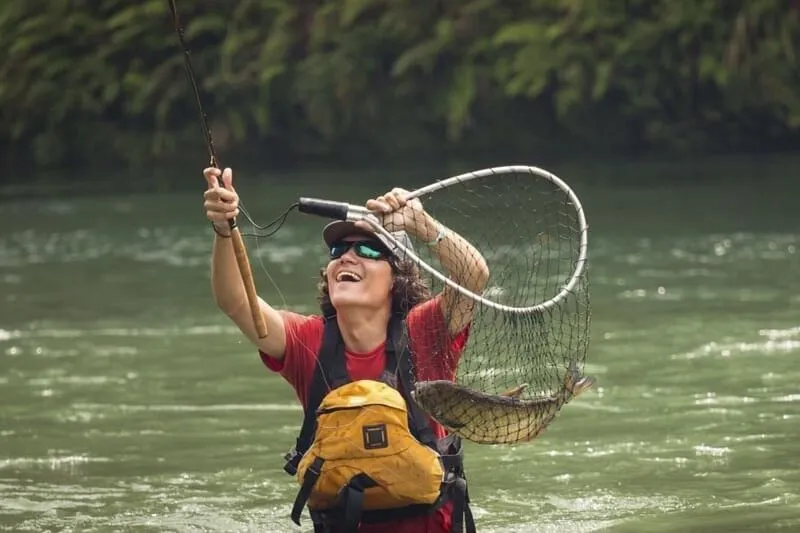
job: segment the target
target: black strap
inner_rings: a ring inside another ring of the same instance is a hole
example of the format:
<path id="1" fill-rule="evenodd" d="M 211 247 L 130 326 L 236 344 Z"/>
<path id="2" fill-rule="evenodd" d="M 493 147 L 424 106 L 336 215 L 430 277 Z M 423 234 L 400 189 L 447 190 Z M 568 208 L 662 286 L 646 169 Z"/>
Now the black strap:
<path id="1" fill-rule="evenodd" d="M 450 492 L 450 499 L 453 503 L 452 514 L 452 522 L 451 533 L 463 533 L 466 526 L 466 533 L 476 533 L 476 527 L 469 503 L 470 503 L 467 482 L 465 478 L 457 475 L 449 488 Z"/>
<path id="2" fill-rule="evenodd" d="M 327 519 L 325 514 L 318 511 L 310 510 L 309 512 L 314 528 L 313 533 L 332 533 L 332 524 Z"/>
<path id="3" fill-rule="evenodd" d="M 344 512 L 342 533 L 356 533 L 361 520 L 363 509 L 364 491 L 368 488 L 377 486 L 376 482 L 366 474 L 358 474 L 351 479 L 340 495 L 340 502 Z"/>
<path id="4" fill-rule="evenodd" d="M 464 510 L 465 514 L 465 521 L 466 529 L 467 533 L 476 533 L 476 526 L 473 514 L 469 505 L 468 488 L 467 491 L 467 498 L 465 504 Z"/>
<path id="5" fill-rule="evenodd" d="M 300 516 L 320 475 L 324 460 L 323 458 L 317 457 L 305 472 L 302 485 L 296 497 L 291 513 L 292 520 L 298 525 L 300 525 Z"/>
<path id="6" fill-rule="evenodd" d="M 343 344 L 335 316 L 325 318 L 322 342 L 320 352 L 317 356 L 317 362 L 308 391 L 303 423 L 294 448 L 286 456 L 287 462 L 283 469 L 290 475 L 296 475 L 299 462 L 313 441 L 317 426 L 316 412 L 323 399 L 330 389 L 328 385 L 335 388 L 349 382 L 349 377 L 347 371 Z"/>
<path id="7" fill-rule="evenodd" d="M 425 415 L 410 395 L 416 380 L 411 365 L 411 358 L 406 331 L 403 320 L 398 315 L 393 315 L 390 321 L 387 342 L 387 369 L 397 368 L 400 383 L 398 389 L 407 404 L 409 415 L 409 427 L 412 433 L 419 441 L 435 450 L 437 449 L 435 437 Z"/>

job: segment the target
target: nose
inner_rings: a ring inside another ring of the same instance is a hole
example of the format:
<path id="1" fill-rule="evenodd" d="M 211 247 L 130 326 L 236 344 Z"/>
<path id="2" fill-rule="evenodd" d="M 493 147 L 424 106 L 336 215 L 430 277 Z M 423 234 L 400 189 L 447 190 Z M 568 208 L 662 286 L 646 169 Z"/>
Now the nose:
<path id="1" fill-rule="evenodd" d="M 354 247 L 351 246 L 345 253 L 340 256 L 339 260 L 343 262 L 346 261 L 350 263 L 355 263 L 358 261 L 358 257 L 354 250 Z"/>

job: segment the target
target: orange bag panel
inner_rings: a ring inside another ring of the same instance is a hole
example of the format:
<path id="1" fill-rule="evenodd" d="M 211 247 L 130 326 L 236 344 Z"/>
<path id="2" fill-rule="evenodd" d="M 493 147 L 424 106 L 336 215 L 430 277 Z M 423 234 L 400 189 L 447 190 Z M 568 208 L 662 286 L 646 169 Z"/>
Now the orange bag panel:
<path id="1" fill-rule="evenodd" d="M 439 454 L 416 439 L 409 430 L 407 405 L 397 390 L 381 382 L 369 380 L 360 380 L 345 385 L 330 392 L 323 400 L 318 410 L 317 427 L 314 442 L 299 463 L 297 477 L 301 485 L 306 471 L 317 456 L 324 459 L 320 475 L 308 500 L 309 509 L 322 510 L 332 507 L 336 502 L 342 489 L 358 474 L 367 474 L 378 486 L 364 490 L 363 510 L 391 509 L 414 504 L 432 504 L 438 499 L 444 476 L 444 470 Z"/>

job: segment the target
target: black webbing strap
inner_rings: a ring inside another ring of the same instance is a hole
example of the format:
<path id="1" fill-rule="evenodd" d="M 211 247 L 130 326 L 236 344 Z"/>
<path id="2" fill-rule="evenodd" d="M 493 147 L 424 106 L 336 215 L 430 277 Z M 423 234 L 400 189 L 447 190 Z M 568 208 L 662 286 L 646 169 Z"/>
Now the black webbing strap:
<path id="1" fill-rule="evenodd" d="M 433 432 L 423 412 L 409 394 L 415 381 L 411 366 L 411 359 L 403 322 L 398 317 L 391 317 L 389 333 L 389 342 L 387 348 L 387 368 L 393 368 L 395 354 L 399 354 L 398 369 L 400 384 L 400 391 L 409 408 L 409 422 L 411 431 L 419 441 L 440 453 L 444 468 L 454 476 L 447 490 L 449 498 L 453 503 L 451 533 L 463 533 L 466 525 L 466 533 L 476 533 L 476 527 L 469 503 L 469 495 L 463 467 L 463 452 L 461 439 L 452 433 L 437 443 Z M 432 508 L 428 507 L 428 513 Z"/>
<path id="2" fill-rule="evenodd" d="M 412 398 L 410 393 L 413 389 L 414 378 L 411 365 L 411 357 L 404 325 L 402 318 L 394 314 L 390 320 L 387 343 L 387 368 L 398 368 L 399 390 L 407 405 L 409 413 L 409 424 L 411 432 L 419 441 L 435 450 L 437 449 L 435 436 L 423 412 Z"/>
<path id="3" fill-rule="evenodd" d="M 469 497 L 467 483 L 464 477 L 457 476 L 448 490 L 450 491 L 450 499 L 453 503 L 452 514 L 452 522 L 451 533 L 463 533 L 466 525 L 466 533 L 475 533 L 476 529 L 474 519 L 469 504 Z"/>
<path id="4" fill-rule="evenodd" d="M 329 391 L 329 383 L 331 388 L 335 388 L 349 381 L 346 365 L 343 343 L 335 316 L 325 319 L 321 348 L 309 388 L 303 423 L 294 448 L 286 457 L 287 462 L 283 469 L 289 474 L 294 476 L 297 472 L 297 467 L 303 455 L 312 444 L 316 430 L 316 412 L 324 397 Z"/>
<path id="5" fill-rule="evenodd" d="M 377 486 L 376 482 L 366 474 L 358 474 L 352 478 L 346 487 L 342 490 L 340 503 L 344 511 L 342 533 L 356 533 L 361 521 L 363 509 L 364 491 L 369 488 Z"/>
<path id="6" fill-rule="evenodd" d="M 300 517 L 305 506 L 311 494 L 313 488 L 319 478 L 324 461 L 324 459 L 317 457 L 309 467 L 304 475 L 301 487 L 296 497 L 291 513 L 292 520 L 298 525 L 300 525 Z"/>

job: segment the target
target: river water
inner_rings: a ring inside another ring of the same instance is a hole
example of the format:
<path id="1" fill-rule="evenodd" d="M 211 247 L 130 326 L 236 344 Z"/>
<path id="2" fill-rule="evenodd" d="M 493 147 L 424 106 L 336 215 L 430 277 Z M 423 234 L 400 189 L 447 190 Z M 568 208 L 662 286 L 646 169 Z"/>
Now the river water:
<path id="1" fill-rule="evenodd" d="M 567 407 L 548 431 L 533 443 L 511 448 L 467 445 L 466 460 L 479 532 L 677 532 L 800 531 L 800 213 L 800 162 L 739 160 L 697 164 L 573 165 L 558 172 L 582 198 L 590 225 L 592 321 L 587 370 L 598 378 L 598 387 Z M 23 532 L 62 531 L 310 531 L 307 519 L 300 529 L 288 519 L 297 484 L 283 472 L 281 456 L 293 443 L 302 416 L 290 387 L 263 368 L 255 352 L 214 307 L 207 282 L 211 234 L 201 211 L 202 178 L 195 188 L 170 193 L 95 193 L 19 198 L 8 192 L 0 205 L 0 507 L 0 529 Z M 321 221 L 293 213 L 274 238 L 248 241 L 258 290 L 267 300 L 305 312 L 315 311 L 315 276 L 324 254 L 317 234 Z M 256 219 L 271 220 L 300 195 L 360 201 L 398 183 L 409 187 L 447 176 L 335 175 L 237 176 L 237 188 Z"/>

